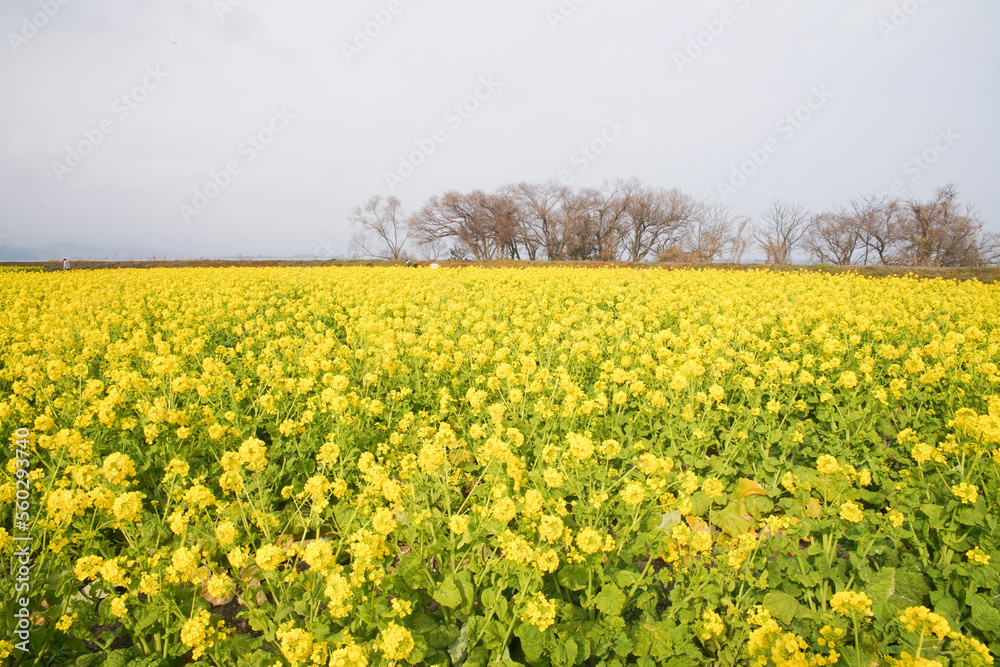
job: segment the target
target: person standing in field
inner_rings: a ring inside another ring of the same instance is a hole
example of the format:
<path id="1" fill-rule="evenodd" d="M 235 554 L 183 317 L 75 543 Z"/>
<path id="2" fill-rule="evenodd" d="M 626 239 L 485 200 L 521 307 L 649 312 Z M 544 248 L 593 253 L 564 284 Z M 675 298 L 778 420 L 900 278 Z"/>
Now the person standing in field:
<path id="1" fill-rule="evenodd" d="M 70 263 L 68 259 L 64 257 L 63 262 L 63 270 L 70 270 Z"/>

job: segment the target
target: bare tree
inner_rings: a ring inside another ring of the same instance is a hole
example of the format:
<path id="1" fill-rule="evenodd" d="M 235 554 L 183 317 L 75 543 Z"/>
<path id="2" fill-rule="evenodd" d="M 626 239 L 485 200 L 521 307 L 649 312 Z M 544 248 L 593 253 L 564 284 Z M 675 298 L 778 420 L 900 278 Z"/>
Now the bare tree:
<path id="1" fill-rule="evenodd" d="M 1000 236 L 984 233 L 975 208 L 959 209 L 955 186 L 942 187 L 932 201 L 903 203 L 878 194 L 852 200 L 849 205 L 811 218 L 801 204 L 774 200 L 755 223 L 716 201 L 697 202 L 681 191 L 647 187 L 635 177 L 606 182 L 599 188 L 572 189 L 553 182 L 508 185 L 492 193 L 451 191 L 429 199 L 413 217 L 404 218 L 398 199 L 377 196 L 352 211 L 351 220 L 361 228 L 353 243 L 355 250 L 373 257 L 404 258 L 408 242 L 417 246 L 425 256 L 435 258 L 450 250 L 452 256 L 486 260 L 506 258 L 645 261 L 653 255 L 662 261 L 741 262 L 754 240 L 762 247 L 769 263 L 789 263 L 796 249 L 804 245 L 818 260 L 844 266 L 856 261 L 865 264 L 903 263 L 940 266 L 979 265 L 1000 261 Z"/>
<path id="2" fill-rule="evenodd" d="M 743 217 L 738 219 L 735 223 L 733 231 L 728 243 L 728 259 L 731 263 L 738 264 L 742 263 L 745 255 L 753 243 L 753 233 L 752 218 L 748 217 Z"/>
<path id="3" fill-rule="evenodd" d="M 622 229 L 620 234 L 622 250 L 621 258 L 625 261 L 632 262 L 644 261 L 652 254 L 679 247 L 687 236 L 691 225 L 698 209 L 698 204 L 693 198 L 677 189 L 667 190 L 639 186 L 631 195 L 621 222 Z"/>
<path id="4" fill-rule="evenodd" d="M 634 177 L 629 179 L 618 179 L 612 182 L 605 182 L 600 190 L 591 189 L 583 190 L 586 196 L 585 201 L 589 200 L 592 208 L 589 217 L 594 251 L 591 259 L 602 261 L 612 261 L 618 258 L 618 246 L 623 233 L 624 223 L 634 198 L 641 192 L 642 184 L 640 180 Z"/>
<path id="5" fill-rule="evenodd" d="M 705 200 L 698 205 L 694 214 L 689 237 L 685 249 L 694 261 L 711 263 L 721 260 L 728 246 L 732 246 L 734 234 L 740 221 L 729 206 L 719 201 Z"/>
<path id="6" fill-rule="evenodd" d="M 906 203 L 901 222 L 900 258 L 903 263 L 916 266 L 980 266 L 996 258 L 995 239 L 990 235 L 983 233 L 982 224 L 974 207 L 969 204 L 963 211 L 958 204 L 958 189 L 950 184 L 938 189 L 934 199 L 924 202 L 911 200 Z"/>
<path id="7" fill-rule="evenodd" d="M 845 266 L 853 263 L 854 256 L 860 244 L 860 236 L 859 227 L 855 218 L 844 212 L 827 212 L 814 216 L 809 226 L 809 231 L 805 239 L 805 244 L 813 258 L 823 263 Z"/>
<path id="8" fill-rule="evenodd" d="M 598 225 L 597 218 L 597 212 L 602 196 L 598 190 L 591 188 L 587 188 L 577 192 L 569 191 L 563 200 L 562 205 L 564 220 L 564 228 L 563 239 L 564 250 L 563 255 L 565 259 L 576 260 L 583 260 L 596 258 L 597 252 L 596 242 Z"/>
<path id="9" fill-rule="evenodd" d="M 446 241 L 442 239 L 432 239 L 425 242 L 417 242 L 417 247 L 420 253 L 420 257 L 424 260 L 429 261 L 434 261 L 442 259 L 449 255 L 450 249 Z"/>
<path id="10" fill-rule="evenodd" d="M 568 188 L 552 181 L 541 184 L 520 183 L 511 188 L 511 195 L 518 206 L 521 225 L 521 237 L 530 260 L 537 260 L 539 251 L 543 251 L 547 259 L 556 260 L 565 258 L 566 245 L 565 232 L 566 216 L 561 206 L 569 194 Z"/>
<path id="11" fill-rule="evenodd" d="M 434 196 L 411 218 L 411 225 L 418 241 L 427 244 L 435 241 L 454 240 L 454 246 L 478 260 L 496 259 L 499 253 L 495 245 L 492 232 L 478 204 L 485 195 L 478 191 L 465 195 L 455 191 L 450 191 L 440 197 Z"/>
<path id="12" fill-rule="evenodd" d="M 862 254 L 859 258 L 860 263 L 867 265 L 876 263 L 884 265 L 889 263 L 895 254 L 900 234 L 900 216 L 902 209 L 899 201 L 886 195 L 873 194 L 861 197 L 850 202 L 849 207 L 840 209 L 840 214 L 851 218 L 858 234 L 859 249 Z"/>
<path id="13" fill-rule="evenodd" d="M 351 253 L 365 257 L 399 260 L 406 257 L 406 247 L 410 237 L 410 228 L 399 199 L 393 196 L 384 197 L 380 195 L 375 195 L 362 205 L 354 208 L 349 215 L 349 221 L 360 228 L 355 232 L 351 242 Z"/>
<path id="14" fill-rule="evenodd" d="M 785 203 L 774 199 L 771 204 L 761 215 L 760 223 L 752 230 L 752 235 L 765 252 L 767 262 L 774 264 L 788 264 L 792 254 L 809 228 L 809 219 L 805 208 L 799 203 Z"/>
<path id="15" fill-rule="evenodd" d="M 1000 262 L 1000 235 L 993 233 L 984 233 L 980 237 L 978 242 L 979 260 L 979 266 L 997 266 Z"/>
<path id="16" fill-rule="evenodd" d="M 503 258 L 520 259 L 520 250 L 525 240 L 521 213 L 508 188 L 503 188 L 498 192 L 491 194 L 474 193 L 477 197 L 475 201 L 483 225 L 488 231 L 496 251 L 495 258 Z"/>

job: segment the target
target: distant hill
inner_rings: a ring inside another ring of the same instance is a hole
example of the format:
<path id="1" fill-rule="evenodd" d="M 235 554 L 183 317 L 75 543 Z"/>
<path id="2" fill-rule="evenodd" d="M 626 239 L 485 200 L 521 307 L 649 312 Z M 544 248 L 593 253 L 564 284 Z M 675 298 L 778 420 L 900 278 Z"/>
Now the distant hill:
<path id="1" fill-rule="evenodd" d="M 67 242 L 61 242 L 37 248 L 16 247 L 0 244 L 0 262 L 33 262 L 60 261 L 64 258 L 74 261 L 110 261 L 114 262 L 135 261 L 158 261 L 187 260 L 232 260 L 236 261 L 249 260 L 295 260 L 308 261 L 320 258 L 316 256 L 300 254 L 295 255 L 245 254 L 232 254 L 220 256 L 190 255 L 170 254 L 144 247 L 129 246 L 109 249 L 101 247 Z"/>
<path id="2" fill-rule="evenodd" d="M 68 242 L 61 242 L 37 248 L 31 248 L 0 245 L 0 261 L 44 261 L 59 260 L 66 258 L 73 260 L 95 260 L 116 261 L 152 259 L 155 254 L 163 258 L 163 253 L 158 253 L 147 248 L 137 247 L 105 248 Z"/>

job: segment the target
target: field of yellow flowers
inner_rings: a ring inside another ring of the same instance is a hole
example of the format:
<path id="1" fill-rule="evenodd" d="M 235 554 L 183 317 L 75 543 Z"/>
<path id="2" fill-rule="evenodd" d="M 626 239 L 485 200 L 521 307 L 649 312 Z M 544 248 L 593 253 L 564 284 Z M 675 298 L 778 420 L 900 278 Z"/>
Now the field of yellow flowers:
<path id="1" fill-rule="evenodd" d="M 669 665 L 984 665 L 1000 652 L 1000 286 L 975 282 L 767 272 L 545 269 L 235 268 L 0 274 L 0 438 L 0 549 L 3 559 L 0 655 L 12 664 L 155 667 L 173 665 L 506 665 Z"/>

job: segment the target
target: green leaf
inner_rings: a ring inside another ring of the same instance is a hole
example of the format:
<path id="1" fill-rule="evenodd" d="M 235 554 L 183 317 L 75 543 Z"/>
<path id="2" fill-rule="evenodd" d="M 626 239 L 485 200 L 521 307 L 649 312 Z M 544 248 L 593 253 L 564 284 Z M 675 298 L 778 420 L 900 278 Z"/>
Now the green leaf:
<path id="1" fill-rule="evenodd" d="M 800 603 L 792 596 L 779 591 L 771 591 L 764 596 L 763 605 L 768 612 L 785 626 L 789 625 L 799 611 Z"/>
<path id="2" fill-rule="evenodd" d="M 503 648 L 504 642 L 506 635 L 506 625 L 497 620 L 491 620 L 485 626 L 481 644 L 489 651 L 494 651 Z"/>
<path id="3" fill-rule="evenodd" d="M 450 608 L 456 608 L 462 604 L 463 598 L 459 589 L 456 585 L 453 577 L 449 575 L 444 580 L 439 586 L 434 595 L 434 599 L 443 606 Z"/>
<path id="4" fill-rule="evenodd" d="M 460 607 L 456 608 L 456 617 L 460 620 L 467 618 L 472 612 L 475 601 L 475 587 L 472 581 L 471 573 L 467 570 L 461 570 L 454 581 L 462 596 L 462 603 Z"/>
<path id="5" fill-rule="evenodd" d="M 626 600 L 624 593 L 614 583 L 609 583 L 604 585 L 598 595 L 594 598 L 594 602 L 598 609 L 607 615 L 616 616 L 620 614 L 622 610 Z"/>
<path id="6" fill-rule="evenodd" d="M 515 635 L 520 639 L 521 647 L 524 653 L 526 659 L 530 662 L 534 662 L 539 660 L 545 647 L 545 637 L 536 626 L 528 623 L 520 623 L 515 630 Z"/>
<path id="7" fill-rule="evenodd" d="M 852 551 L 849 554 L 849 560 L 857 575 L 858 579 L 865 583 L 871 583 L 874 576 L 874 572 L 869 565 L 869 560 L 856 552 Z"/>
<path id="8" fill-rule="evenodd" d="M 930 590 L 923 578 L 919 573 L 912 570 L 888 567 L 881 570 L 865 591 L 873 603 L 872 609 L 875 617 L 881 621 L 889 621 L 901 610 L 910 606 L 920 606 Z"/>
<path id="9" fill-rule="evenodd" d="M 274 662 L 274 655 L 262 649 L 257 649 L 247 658 L 243 658 L 239 664 L 244 665 L 248 667 L 270 667 Z"/>
<path id="10" fill-rule="evenodd" d="M 963 507 L 965 508 L 960 508 L 956 514 L 956 518 L 959 523 L 969 526 L 980 526 L 985 519 L 984 513 L 973 507 Z"/>
<path id="11" fill-rule="evenodd" d="M 66 667 L 99 667 L 104 657 L 102 654 L 86 654 L 76 658 L 71 663 L 64 663 Z"/>
<path id="12" fill-rule="evenodd" d="M 447 647 L 447 650 L 453 665 L 462 665 L 465 661 L 470 640 L 469 641 L 470 632 L 480 619 L 477 617 L 468 620 L 462 627 L 457 639 L 452 644 Z"/>
<path id="13" fill-rule="evenodd" d="M 920 510 L 927 516 L 930 521 L 932 527 L 937 528 L 942 528 L 944 523 L 941 517 L 944 508 L 942 506 L 931 504 L 924 504 L 920 506 Z"/>
<path id="14" fill-rule="evenodd" d="M 647 591 L 636 598 L 634 602 L 634 606 L 639 609 L 643 609 L 652 615 L 659 601 L 658 593 L 654 591 Z"/>
<path id="15" fill-rule="evenodd" d="M 752 524 L 752 517 L 747 513 L 742 501 L 736 500 L 731 503 L 723 510 L 714 516 L 713 523 L 719 528 L 731 536 L 736 537 L 748 531 Z"/>
<path id="16" fill-rule="evenodd" d="M 489 587 L 482 592 L 481 599 L 485 608 L 487 609 L 491 609 L 495 607 L 499 598 L 499 594 L 494 590 Z"/>
<path id="17" fill-rule="evenodd" d="M 485 667 L 489 659 L 489 654 L 487 648 L 484 646 L 477 646 L 470 654 L 463 667 Z"/>
<path id="18" fill-rule="evenodd" d="M 576 591 L 587 587 L 589 580 L 587 568 L 577 564 L 572 565 L 568 565 L 559 569 L 557 576 L 560 584 L 565 588 Z"/>
<path id="19" fill-rule="evenodd" d="M 124 649 L 116 650 L 109 653 L 104 667 L 124 667 L 138 658 L 142 656 L 141 651 L 136 646 Z"/>
<path id="20" fill-rule="evenodd" d="M 616 638 L 614 644 L 614 651 L 616 655 L 622 658 L 625 658 L 633 648 L 633 642 L 627 635 L 625 632 L 621 632 Z"/>
<path id="21" fill-rule="evenodd" d="M 345 532 L 348 531 L 355 514 L 354 508 L 353 508 L 346 503 L 342 503 L 334 506 L 334 517 L 340 530 Z"/>
<path id="22" fill-rule="evenodd" d="M 1000 628 L 1000 611 L 994 606 L 977 594 L 968 595 L 968 601 L 972 609 L 972 616 L 970 623 L 985 633 L 996 633 Z"/>
<path id="23" fill-rule="evenodd" d="M 408 624 L 415 634 L 420 636 L 432 649 L 444 649 L 456 641 L 459 636 L 459 630 L 453 625 L 445 625 L 434 618 L 422 612 L 414 612 L 408 619 Z"/>
<path id="24" fill-rule="evenodd" d="M 416 554 L 407 556 L 402 559 L 396 572 L 410 588 L 415 589 L 425 587 L 428 583 L 425 574 L 425 569 L 424 564 L 420 558 Z"/>
<path id="25" fill-rule="evenodd" d="M 760 520 L 764 516 L 770 513 L 774 507 L 774 503 L 765 496 L 752 495 L 745 498 L 743 502 L 747 510 L 756 520 Z"/>
<path id="26" fill-rule="evenodd" d="M 558 664 L 571 665 L 575 664 L 577 656 L 579 652 L 579 648 L 576 642 L 572 639 L 568 639 L 563 642 L 560 642 L 557 646 L 553 656 Z"/>
<path id="27" fill-rule="evenodd" d="M 862 488 L 857 490 L 858 497 L 866 503 L 877 507 L 885 504 L 887 500 L 885 495 L 883 493 L 870 491 Z"/>
<path id="28" fill-rule="evenodd" d="M 640 575 L 635 572 L 624 570 L 615 573 L 615 581 L 618 586 L 622 588 L 626 588 L 630 587 L 639 581 Z"/>
<path id="29" fill-rule="evenodd" d="M 697 491 L 691 498 L 692 508 L 691 515 L 698 516 L 703 516 L 710 510 L 713 501 L 703 491 Z"/>
<path id="30" fill-rule="evenodd" d="M 669 623 L 663 621 L 642 623 L 634 638 L 636 644 L 631 653 L 638 657 L 645 656 L 664 657 L 672 654 L 670 650 L 672 640 L 670 635 L 671 627 Z"/>
<path id="31" fill-rule="evenodd" d="M 414 636 L 414 647 L 406 659 L 407 662 L 412 665 L 425 664 L 424 659 L 429 651 L 427 642 L 425 640 L 424 636 L 417 634 L 419 635 Z M 445 655 L 445 660 L 448 660 L 447 655 Z"/>
<path id="32" fill-rule="evenodd" d="M 452 664 L 448 654 L 444 651 L 431 649 L 424 655 L 415 658 L 420 664 L 429 667 L 441 666 L 442 667 L 450 667 Z M 412 656 L 406 660 L 412 664 L 418 664 L 411 660 Z"/>
<path id="33" fill-rule="evenodd" d="M 934 603 L 934 612 L 948 619 L 953 623 L 959 619 L 961 610 L 958 601 L 949 595 L 943 595 Z M 933 601 L 934 595 L 931 596 Z"/>
<path id="34" fill-rule="evenodd" d="M 677 656 L 666 660 L 665 667 L 697 667 L 699 663 L 693 658 L 686 656 Z"/>

